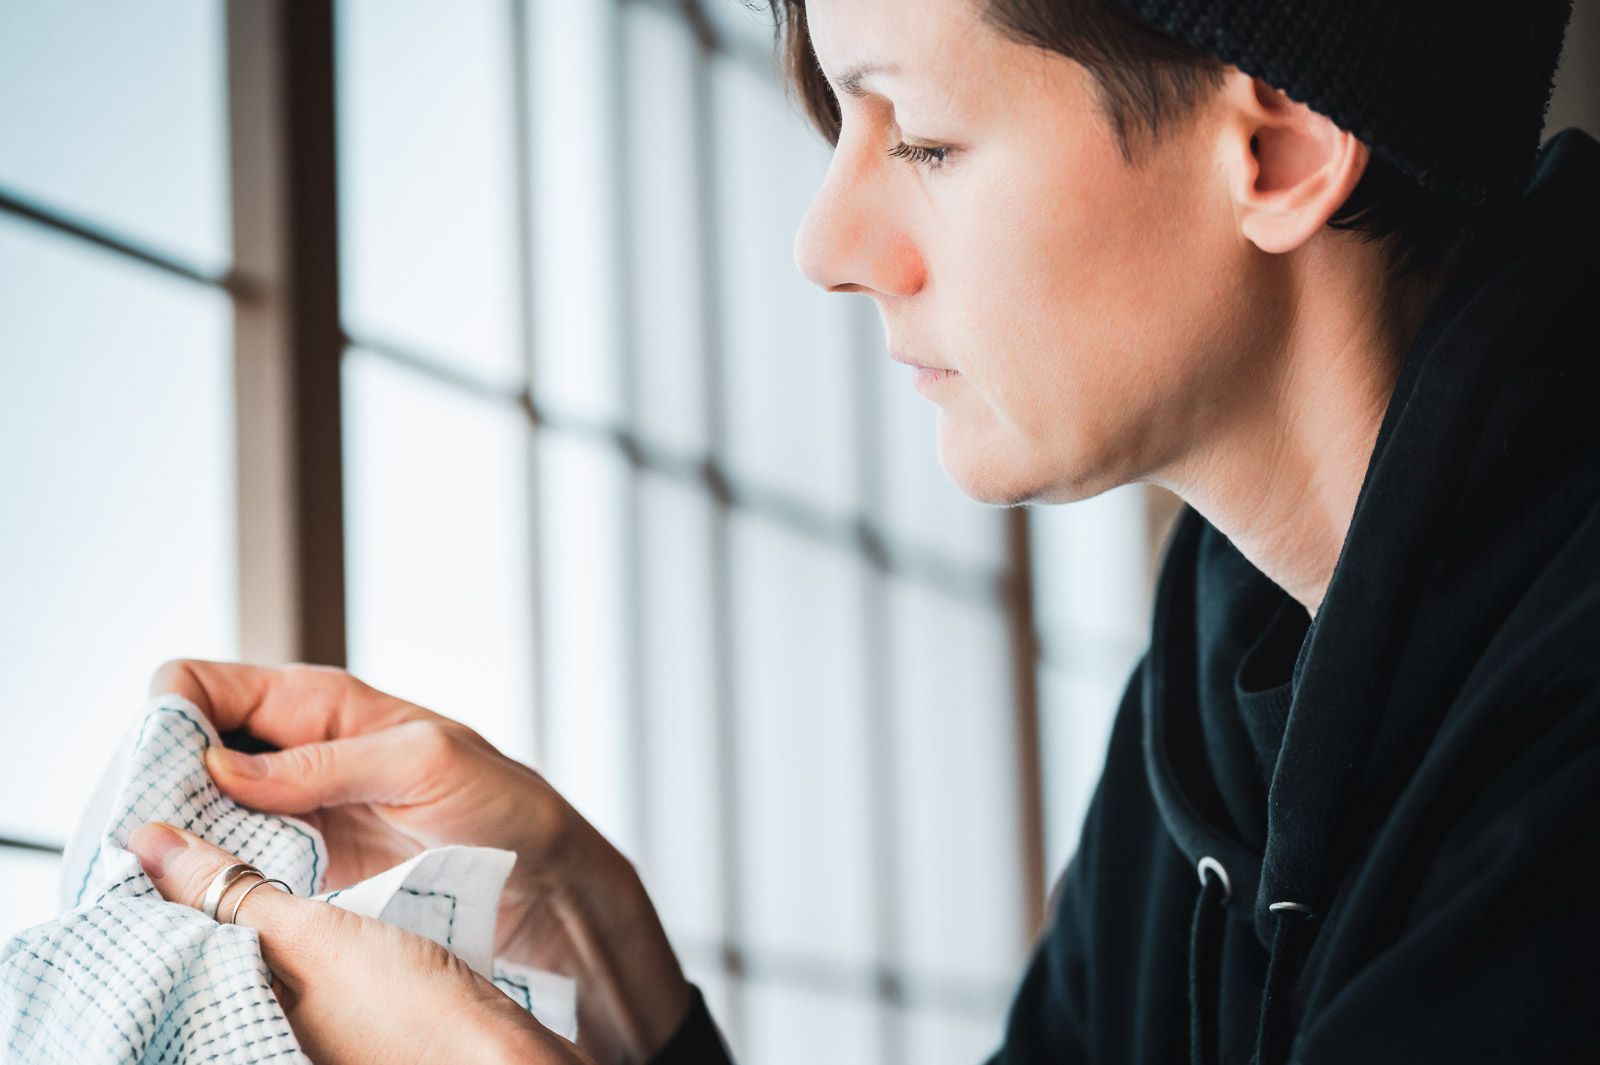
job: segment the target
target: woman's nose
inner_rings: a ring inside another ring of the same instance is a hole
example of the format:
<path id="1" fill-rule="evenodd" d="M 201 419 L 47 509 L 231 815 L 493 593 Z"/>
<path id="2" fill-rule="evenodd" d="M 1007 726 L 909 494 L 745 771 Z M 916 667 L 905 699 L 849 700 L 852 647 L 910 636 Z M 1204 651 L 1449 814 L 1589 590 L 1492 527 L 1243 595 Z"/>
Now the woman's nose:
<path id="1" fill-rule="evenodd" d="M 922 257 L 895 208 L 891 175 L 872 163 L 863 164 L 838 151 L 795 236 L 794 255 L 797 267 L 811 282 L 827 291 L 912 295 L 924 285 L 926 272 Z"/>

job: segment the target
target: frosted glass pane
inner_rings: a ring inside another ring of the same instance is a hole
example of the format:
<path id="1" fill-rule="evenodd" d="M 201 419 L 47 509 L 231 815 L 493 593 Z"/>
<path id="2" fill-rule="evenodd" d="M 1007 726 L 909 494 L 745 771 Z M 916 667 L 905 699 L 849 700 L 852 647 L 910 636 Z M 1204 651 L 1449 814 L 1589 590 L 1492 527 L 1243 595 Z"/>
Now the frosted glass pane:
<path id="1" fill-rule="evenodd" d="M 629 470 L 618 451 L 552 431 L 540 435 L 541 592 L 544 634 L 541 661 L 547 698 L 546 743 L 541 766 L 556 787 L 625 854 L 634 852 L 633 738 L 630 727 L 629 678 L 625 553 L 626 504 Z"/>
<path id="2" fill-rule="evenodd" d="M 746 1028 L 741 1059 L 768 1065 L 815 1065 L 821 1061 L 833 1065 L 877 1065 L 881 1060 L 879 1051 L 883 1009 L 870 997 L 827 993 L 754 979 L 745 986 Z"/>
<path id="3" fill-rule="evenodd" d="M 733 59 L 716 60 L 712 72 L 717 197 L 718 275 L 728 463 L 736 474 L 834 511 L 851 510 L 857 498 L 854 360 L 860 357 L 848 300 L 815 289 L 796 269 L 792 253 L 795 232 L 826 171 L 827 146 L 804 126 L 776 83 L 754 74 Z"/>
<path id="4" fill-rule="evenodd" d="M 947 1014 L 932 1010 L 910 1010 L 903 1014 L 906 1049 L 903 1060 L 921 1065 L 976 1065 L 987 1060 L 999 1046 L 1003 1029 L 1004 1009 L 996 1008 L 991 1018 Z"/>
<path id="5" fill-rule="evenodd" d="M 56 855 L 0 846 L 0 943 L 24 928 L 53 919 L 57 911 L 57 885 L 62 861 Z"/>
<path id="6" fill-rule="evenodd" d="M 120 734 L 141 708 L 150 672 L 170 656 L 235 658 L 237 652 L 232 365 L 228 302 L 220 293 L 157 273 L 94 249 L 0 218 L 0 522 L 0 647 L 6 648 L 0 682 L 0 832 L 64 842 Z"/>
<path id="7" fill-rule="evenodd" d="M 496 383 L 521 383 L 517 306 L 514 102 L 510 7 L 504 0 L 463 0 L 446 5 L 422 0 L 340 0 L 337 9 L 337 73 L 343 304 L 346 321 L 356 337 L 371 336 L 423 351 Z"/>
<path id="8" fill-rule="evenodd" d="M 913 389 L 908 368 L 889 359 L 877 312 L 869 306 L 861 309 L 873 319 L 862 335 L 870 338 L 863 356 L 872 362 L 879 405 L 872 418 L 879 431 L 877 452 L 884 467 L 881 493 L 868 502 L 874 515 L 892 541 L 990 571 L 998 571 L 1005 566 L 1005 509 L 971 500 L 952 483 L 940 464 L 937 449 L 938 406 Z"/>
<path id="9" fill-rule="evenodd" d="M 102 0 L 8 0 L 0 6 L 0 183 L 37 201 L 185 259 L 200 268 L 221 271 L 230 260 L 223 4 L 216 0 L 169 0 L 156 4 L 107 3 Z"/>
<path id="10" fill-rule="evenodd" d="M 1143 486 L 1128 485 L 1076 503 L 1029 508 L 1037 622 L 1048 654 L 1080 658 L 1089 646 L 1139 647 L 1148 642 L 1150 595 L 1147 513 Z M 1074 649 L 1075 640 L 1085 641 Z"/>
<path id="11" fill-rule="evenodd" d="M 997 609 L 972 606 L 904 580 L 889 582 L 889 639 L 901 895 L 897 907 L 902 965 L 913 974 L 966 979 L 1008 980 L 1020 964 L 1027 946 L 1022 912 L 1020 814 L 1009 641 L 1004 615 Z"/>
<path id="12" fill-rule="evenodd" d="M 344 363 L 349 654 L 352 671 L 371 684 L 470 725 L 512 757 L 531 758 L 534 731 L 527 488 L 527 424 L 518 410 L 465 396 L 368 353 L 351 350 Z"/>
<path id="13" fill-rule="evenodd" d="M 703 452 L 707 446 L 706 340 L 703 327 L 704 264 L 700 241 L 700 199 L 696 178 L 694 68 L 698 58 L 692 33 L 681 15 L 640 4 L 623 4 L 629 67 L 629 180 L 632 234 L 630 239 L 639 431 L 654 442 L 688 452 Z"/>
<path id="14" fill-rule="evenodd" d="M 1104 764 L 1110 730 L 1133 664 L 1130 656 L 1126 663 L 1108 662 L 1102 668 L 1078 673 L 1046 666 L 1039 671 L 1040 734 L 1045 815 L 1046 883 L 1054 883 L 1076 848 L 1084 815 Z"/>
<path id="15" fill-rule="evenodd" d="M 707 942 L 723 934 L 720 828 L 719 741 L 716 716 L 712 537 L 713 507 L 709 496 L 700 488 L 653 476 L 642 477 L 639 533 L 643 552 L 642 633 L 644 648 L 645 764 L 649 788 L 646 812 L 650 845 L 642 873 L 670 935 Z"/>
<path id="16" fill-rule="evenodd" d="M 816 545 L 753 517 L 739 517 L 732 525 L 734 597 L 735 712 L 738 716 L 738 811 L 741 878 L 749 944 L 756 948 L 865 964 L 873 960 L 870 818 L 863 670 L 864 638 L 859 564 L 849 555 Z"/>
<path id="17" fill-rule="evenodd" d="M 541 402 L 552 410 L 615 422 L 622 417 L 620 316 L 627 310 L 618 301 L 624 270 L 618 254 L 619 196 L 623 186 L 614 146 L 618 137 L 617 0 L 552 0 L 530 5 L 528 22 L 531 92 L 535 278 L 536 390 Z"/>

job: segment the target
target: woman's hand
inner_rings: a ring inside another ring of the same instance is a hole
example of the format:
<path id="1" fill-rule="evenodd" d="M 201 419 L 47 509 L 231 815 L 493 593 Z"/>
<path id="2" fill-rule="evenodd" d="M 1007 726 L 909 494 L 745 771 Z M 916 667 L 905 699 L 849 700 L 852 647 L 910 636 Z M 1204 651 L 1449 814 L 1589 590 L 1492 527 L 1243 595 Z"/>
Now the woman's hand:
<path id="1" fill-rule="evenodd" d="M 269 885 L 253 891 L 237 909 L 236 923 L 257 929 L 263 957 L 273 975 L 273 988 L 302 1048 L 319 1065 L 359 1065 L 458 1062 L 516 1062 L 528 1065 L 591 1065 L 590 1060 L 569 1042 L 544 1028 L 525 1010 L 443 947 L 402 929 L 317 901 L 288 895 Z M 170 825 L 152 823 L 133 832 L 129 845 L 165 899 L 198 908 L 215 874 L 237 860 L 223 850 Z M 216 912 L 232 915 L 244 891 L 257 880 L 247 877 L 229 887 Z"/>
<path id="2" fill-rule="evenodd" d="M 573 977 L 578 983 L 579 1045 L 603 1065 L 647 1061 L 670 1037 L 686 1013 L 692 994 L 640 881 L 631 865 L 536 772 L 507 757 L 466 726 L 373 688 L 339 669 L 303 665 L 280 667 L 182 660 L 162 665 L 151 682 L 151 693 L 173 692 L 191 700 L 223 733 L 239 729 L 282 750 L 255 756 L 214 749 L 207 751 L 207 768 L 222 791 L 246 807 L 304 817 L 324 834 L 331 861 L 324 889 L 340 888 L 385 870 L 428 847 L 450 844 L 493 845 L 518 855 L 503 897 L 497 930 L 497 953 L 513 960 Z"/>

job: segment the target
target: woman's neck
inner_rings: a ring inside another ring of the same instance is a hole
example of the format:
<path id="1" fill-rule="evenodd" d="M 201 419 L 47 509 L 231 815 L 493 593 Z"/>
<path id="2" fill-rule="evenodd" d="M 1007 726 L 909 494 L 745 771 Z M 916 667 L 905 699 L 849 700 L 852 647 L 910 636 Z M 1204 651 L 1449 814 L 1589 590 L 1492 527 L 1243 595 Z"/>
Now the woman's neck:
<path id="1" fill-rule="evenodd" d="M 1252 388 L 1247 407 L 1230 420 L 1219 435 L 1185 457 L 1178 470 L 1159 481 L 1175 491 L 1219 529 L 1248 560 L 1315 616 L 1325 595 L 1349 529 L 1358 496 L 1405 351 L 1437 293 L 1438 284 L 1394 286 L 1389 281 L 1381 246 L 1330 232 L 1285 268 L 1295 271 L 1288 288 L 1295 303 L 1262 383 Z"/>

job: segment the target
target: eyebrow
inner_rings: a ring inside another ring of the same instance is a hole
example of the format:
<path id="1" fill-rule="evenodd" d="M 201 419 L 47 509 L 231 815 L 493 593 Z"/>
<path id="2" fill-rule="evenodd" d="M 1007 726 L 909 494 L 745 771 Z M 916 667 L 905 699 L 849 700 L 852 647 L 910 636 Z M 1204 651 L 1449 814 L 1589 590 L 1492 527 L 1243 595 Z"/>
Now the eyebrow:
<path id="1" fill-rule="evenodd" d="M 866 94 L 861 84 L 866 78 L 881 75 L 893 75 L 899 72 L 899 68 L 896 64 L 870 63 L 855 66 L 846 71 L 838 80 L 839 91 L 846 95 L 858 98 Z"/>

